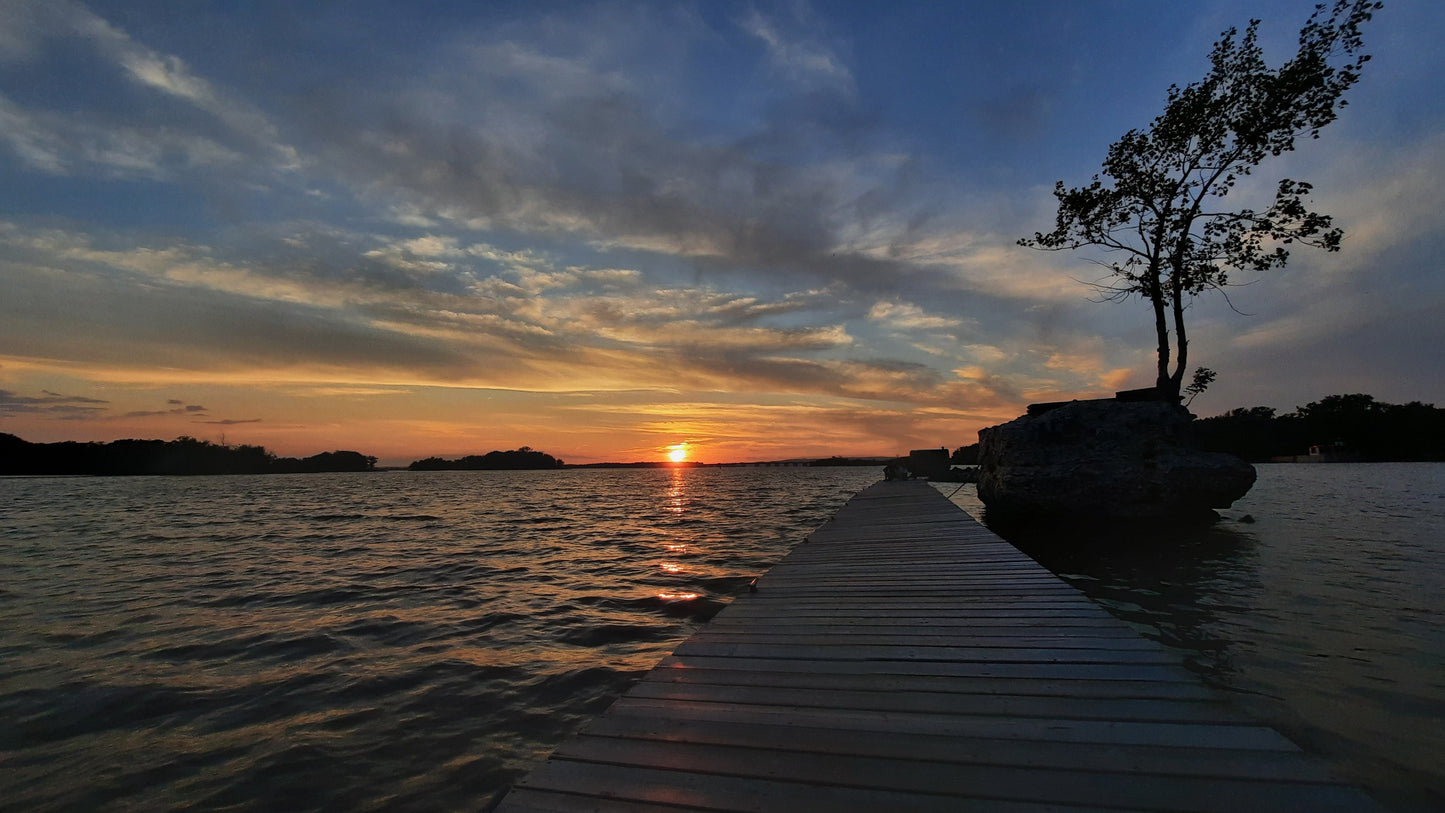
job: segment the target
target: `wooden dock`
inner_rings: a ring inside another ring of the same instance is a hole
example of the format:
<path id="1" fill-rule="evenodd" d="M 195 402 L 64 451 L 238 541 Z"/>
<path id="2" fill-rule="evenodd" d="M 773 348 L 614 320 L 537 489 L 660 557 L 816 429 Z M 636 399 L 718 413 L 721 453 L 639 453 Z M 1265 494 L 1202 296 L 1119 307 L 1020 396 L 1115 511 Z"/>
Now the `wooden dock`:
<path id="1" fill-rule="evenodd" d="M 1275 731 L 1243 716 L 1179 665 L 1179 661 L 976 522 L 927 483 L 883 481 L 864 490 L 757 582 L 758 592 L 738 599 L 659 664 L 600 717 L 512 788 L 499 811 L 648 811 L 1033 810 L 1304 811 L 1377 809 L 1361 791 L 1333 780 L 1323 765 Z"/>

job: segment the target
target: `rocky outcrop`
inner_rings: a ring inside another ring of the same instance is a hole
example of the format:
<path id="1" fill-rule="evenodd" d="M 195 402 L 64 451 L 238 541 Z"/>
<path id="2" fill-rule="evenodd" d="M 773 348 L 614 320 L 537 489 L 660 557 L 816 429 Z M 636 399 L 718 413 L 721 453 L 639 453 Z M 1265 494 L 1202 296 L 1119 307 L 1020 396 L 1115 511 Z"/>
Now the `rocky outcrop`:
<path id="1" fill-rule="evenodd" d="M 1228 507 L 1251 488 L 1257 475 L 1251 465 L 1232 455 L 1197 451 L 1188 445 L 1188 426 L 1193 417 L 1181 406 L 1163 401 L 1128 402 L 1111 399 L 1069 402 L 980 431 L 978 495 L 992 518 L 1006 520 L 1054 520 L 1181 519 L 1213 517 L 1212 509 Z"/>

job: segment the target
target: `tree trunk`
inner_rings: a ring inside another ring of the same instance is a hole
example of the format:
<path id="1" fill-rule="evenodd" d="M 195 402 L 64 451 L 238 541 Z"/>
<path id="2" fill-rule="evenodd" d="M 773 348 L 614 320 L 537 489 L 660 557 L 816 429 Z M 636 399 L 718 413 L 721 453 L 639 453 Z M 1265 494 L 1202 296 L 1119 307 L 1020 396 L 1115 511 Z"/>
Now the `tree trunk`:
<path id="1" fill-rule="evenodd" d="M 1160 279 L 1159 279 L 1157 260 L 1149 272 L 1149 286 L 1148 295 L 1154 312 L 1157 342 L 1157 371 L 1156 386 L 1161 393 L 1166 391 L 1170 383 L 1169 364 L 1171 356 L 1168 327 L 1166 320 L 1164 294 Z"/>
<path id="2" fill-rule="evenodd" d="M 1182 382 L 1188 362 L 1188 341 L 1185 327 L 1182 285 L 1179 281 L 1179 273 L 1177 269 L 1171 276 L 1171 304 L 1177 348 L 1177 359 L 1175 369 L 1168 382 L 1167 386 L 1161 383 L 1159 387 L 1163 399 L 1178 402 L 1182 388 Z"/>

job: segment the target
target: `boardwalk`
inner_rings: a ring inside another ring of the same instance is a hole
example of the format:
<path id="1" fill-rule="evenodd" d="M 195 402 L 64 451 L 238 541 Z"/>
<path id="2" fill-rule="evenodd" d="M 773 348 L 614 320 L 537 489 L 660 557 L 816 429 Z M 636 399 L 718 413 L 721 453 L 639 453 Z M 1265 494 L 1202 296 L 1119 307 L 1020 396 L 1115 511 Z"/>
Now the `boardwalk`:
<path id="1" fill-rule="evenodd" d="M 981 526 L 926 483 L 882 483 L 867 488 L 758 581 L 758 592 L 739 599 L 673 652 L 598 719 L 512 788 L 501 811 L 850 810 L 1098 810 L 1262 811 L 1375 809 L 1362 792 L 1333 782 L 1323 766 L 1273 730 L 1246 719 L 1179 666 L 1177 660 Z"/>

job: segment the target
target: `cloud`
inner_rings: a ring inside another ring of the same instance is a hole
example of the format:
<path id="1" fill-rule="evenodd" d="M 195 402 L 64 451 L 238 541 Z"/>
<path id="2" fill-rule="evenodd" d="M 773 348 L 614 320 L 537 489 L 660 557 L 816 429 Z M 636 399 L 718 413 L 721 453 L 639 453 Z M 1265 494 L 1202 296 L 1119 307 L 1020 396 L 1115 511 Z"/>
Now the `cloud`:
<path id="1" fill-rule="evenodd" d="M 278 130 L 261 110 L 195 74 L 183 59 L 145 47 L 80 3 L 63 0 L 7 0 L 4 9 L 8 32 L 0 38 L 0 59 L 14 63 L 38 59 L 50 41 L 66 38 L 82 42 L 115 70 L 114 76 L 137 88 L 179 103 L 179 109 L 148 109 L 146 117 L 127 122 L 125 113 L 34 111 L 0 96 L 0 130 L 13 152 L 33 168 L 62 175 L 93 167 L 107 177 L 167 177 L 176 170 L 240 164 L 244 154 L 275 172 L 299 168 L 299 153 L 281 140 Z M 199 111 L 222 128 L 208 135 L 206 124 L 188 115 Z"/>
<path id="2" fill-rule="evenodd" d="M 783 26 L 790 24 L 791 28 L 816 32 L 821 23 L 804 4 L 795 4 L 793 8 L 793 19 L 786 21 L 767 16 L 754 7 L 740 22 L 740 27 L 765 45 L 770 63 L 775 71 L 801 87 L 809 89 L 818 88 L 852 95 L 855 88 L 853 75 L 834 48 L 817 37 L 783 32 Z"/>
<path id="3" fill-rule="evenodd" d="M 38 396 L 27 396 L 8 390 L 0 389 L 0 415 L 13 416 L 25 414 L 50 416 L 66 420 L 88 419 L 100 414 L 107 409 L 108 401 L 89 397 L 66 395 L 45 390 Z"/>
<path id="4" fill-rule="evenodd" d="M 906 191 L 918 182 L 906 153 L 879 138 L 881 131 L 852 97 L 758 80 L 759 101 L 740 93 L 735 121 L 749 122 L 723 138 L 685 126 L 696 105 L 688 82 L 688 45 L 717 47 L 718 32 L 700 30 L 695 20 L 629 12 L 613 5 L 605 15 L 596 9 L 459 34 L 455 42 L 438 46 L 424 81 L 401 79 L 354 97 L 343 88 L 314 108 L 297 111 L 324 170 L 384 211 L 386 218 L 442 236 L 437 229 L 513 232 L 536 244 L 580 239 L 601 250 L 625 256 L 639 252 L 686 262 L 689 269 L 715 280 L 788 277 L 792 288 L 827 280 L 874 291 L 890 289 L 902 278 L 931 272 L 864 249 L 857 241 L 880 215 L 909 209 Z M 842 60 L 820 44 L 792 47 L 780 23 L 753 13 L 746 26 L 771 44 L 769 53 L 814 76 L 846 76 Z M 451 260 L 413 248 L 378 249 L 376 258 L 421 271 Z M 611 40 L 597 34 L 618 29 L 617 14 L 632 28 Z"/>
<path id="5" fill-rule="evenodd" d="M 916 305 L 905 303 L 877 302 L 869 311 L 867 315 L 870 320 L 885 323 L 893 330 L 941 330 L 956 327 L 962 324 L 961 319 L 929 315 Z"/>
<path id="6" fill-rule="evenodd" d="M 241 154 L 208 138 L 163 127 L 132 126 L 89 115 L 26 111 L 0 93 L 0 137 L 17 157 L 33 169 L 56 175 L 73 175 L 87 170 L 108 178 L 172 179 L 183 171 L 239 165 L 243 158 Z"/>
<path id="7" fill-rule="evenodd" d="M 164 416 L 187 416 L 194 417 L 202 415 L 208 412 L 205 406 L 189 404 L 177 399 L 169 399 L 165 402 L 169 408 L 162 410 L 140 410 L 128 412 L 118 416 L 122 419 Z"/>
<path id="8" fill-rule="evenodd" d="M 34 230 L 11 224 L 0 228 L 0 244 L 13 248 L 0 271 L 27 293 L 26 301 L 0 304 L 7 317 L 0 331 L 14 354 L 135 370 L 139 379 L 156 366 L 218 377 L 250 375 L 285 381 L 310 377 L 352 385 L 429 383 L 548 390 L 687 386 L 710 390 L 765 386 L 786 391 L 882 392 L 899 384 L 895 377 L 875 384 L 879 370 L 897 370 L 898 362 L 851 362 L 860 374 L 854 382 L 835 359 L 805 357 L 845 350 L 854 340 L 842 323 L 818 321 L 837 306 L 829 290 L 789 291 L 775 297 L 726 293 L 704 287 L 649 288 L 635 271 L 614 268 L 556 267 L 538 255 L 510 253 L 445 241 L 427 241 L 422 247 L 455 261 L 457 278 L 472 278 L 488 295 L 442 293 L 422 287 L 374 287 L 286 269 L 254 267 L 214 259 L 217 249 L 185 244 L 132 249 L 56 229 Z M 485 265 L 501 262 L 500 277 L 479 278 Z M 61 321 L 82 327 L 73 332 L 43 329 Z M 910 368 L 909 382 L 927 375 L 926 368 Z"/>

